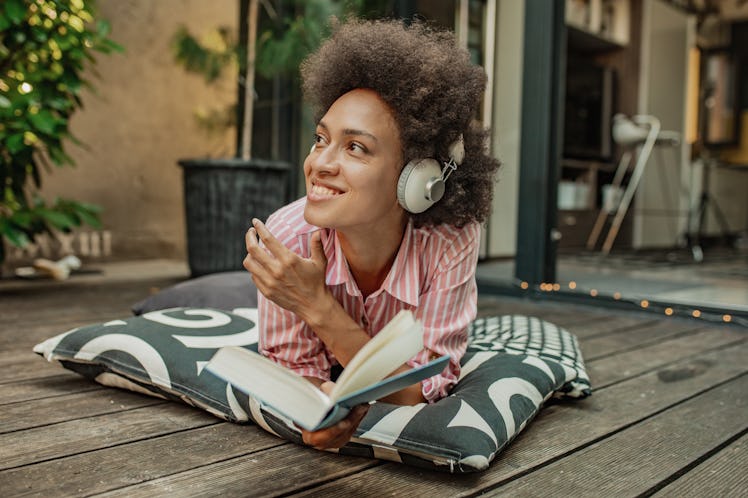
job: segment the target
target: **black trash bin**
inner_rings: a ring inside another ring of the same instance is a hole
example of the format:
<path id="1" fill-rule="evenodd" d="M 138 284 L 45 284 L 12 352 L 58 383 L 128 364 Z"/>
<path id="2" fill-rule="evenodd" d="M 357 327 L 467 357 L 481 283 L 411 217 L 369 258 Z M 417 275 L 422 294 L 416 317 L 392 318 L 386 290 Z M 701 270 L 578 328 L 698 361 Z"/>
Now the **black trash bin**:
<path id="1" fill-rule="evenodd" d="M 241 269 L 246 252 L 244 237 L 254 217 L 264 220 L 273 212 L 288 202 L 288 181 L 291 165 L 286 162 L 257 159 L 245 160 L 238 158 L 208 159 L 185 159 L 178 162 L 183 169 L 184 196 L 187 236 L 188 262 L 192 277 L 214 273 Z"/>

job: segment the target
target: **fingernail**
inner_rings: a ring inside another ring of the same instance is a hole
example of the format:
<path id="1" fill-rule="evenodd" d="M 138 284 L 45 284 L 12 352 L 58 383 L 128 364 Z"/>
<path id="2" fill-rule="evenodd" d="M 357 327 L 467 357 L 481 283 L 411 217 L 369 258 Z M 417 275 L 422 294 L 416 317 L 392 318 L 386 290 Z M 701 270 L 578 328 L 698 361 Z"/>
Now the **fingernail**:
<path id="1" fill-rule="evenodd" d="M 252 219 L 252 224 L 255 225 L 257 225 L 261 223 L 261 221 L 259 219 L 255 218 Z"/>

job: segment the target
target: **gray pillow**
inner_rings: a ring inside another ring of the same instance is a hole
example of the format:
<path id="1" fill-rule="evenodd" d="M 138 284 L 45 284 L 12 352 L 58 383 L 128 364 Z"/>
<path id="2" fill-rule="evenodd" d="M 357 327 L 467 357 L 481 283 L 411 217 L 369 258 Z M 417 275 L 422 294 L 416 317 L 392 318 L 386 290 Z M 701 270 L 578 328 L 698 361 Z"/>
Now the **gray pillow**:
<path id="1" fill-rule="evenodd" d="M 239 308 L 257 308 L 257 290 L 248 272 L 244 271 L 233 271 L 212 274 L 188 280 L 165 289 L 133 305 L 130 310 L 137 316 L 148 312 L 178 307 L 210 308 L 230 311 Z"/>

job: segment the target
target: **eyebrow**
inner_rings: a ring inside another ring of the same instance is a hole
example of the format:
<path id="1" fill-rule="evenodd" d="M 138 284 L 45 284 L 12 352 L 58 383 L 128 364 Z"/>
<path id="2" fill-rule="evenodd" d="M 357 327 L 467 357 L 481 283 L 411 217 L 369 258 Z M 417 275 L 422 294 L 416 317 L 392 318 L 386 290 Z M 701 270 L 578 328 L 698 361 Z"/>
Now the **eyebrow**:
<path id="1" fill-rule="evenodd" d="M 376 142 L 379 142 L 376 136 L 366 131 L 354 129 L 347 128 L 342 130 L 344 135 L 355 136 L 365 136 L 370 138 Z M 323 128 L 327 131 L 329 131 L 329 129 L 323 121 L 319 121 L 317 125 Z"/>

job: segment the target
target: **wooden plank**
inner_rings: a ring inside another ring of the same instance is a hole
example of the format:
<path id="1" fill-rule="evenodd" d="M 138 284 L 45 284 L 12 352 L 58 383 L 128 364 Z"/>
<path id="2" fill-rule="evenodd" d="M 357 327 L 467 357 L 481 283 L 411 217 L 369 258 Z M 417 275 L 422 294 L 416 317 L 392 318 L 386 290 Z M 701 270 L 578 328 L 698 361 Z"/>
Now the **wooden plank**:
<path id="1" fill-rule="evenodd" d="M 666 486 L 652 496 L 659 498 L 691 498 L 714 497 L 726 498 L 735 497 L 745 497 L 748 492 L 748 435 L 744 435 L 681 477 Z"/>
<path id="2" fill-rule="evenodd" d="M 586 361 L 629 350 L 633 350 L 646 345 L 657 343 L 669 338 L 676 337 L 682 334 L 694 331 L 700 328 L 698 323 L 689 321 L 673 320 L 662 320 L 657 322 L 648 324 L 629 330 L 604 335 L 581 340 L 580 345 Z"/>
<path id="3" fill-rule="evenodd" d="M 748 376 L 742 375 L 734 380 L 701 394 L 647 420 L 621 431 L 574 454 L 486 493 L 481 496 L 519 496 L 532 494 L 541 489 L 550 490 L 547 496 L 636 496 L 646 493 L 699 460 L 703 456 L 748 428 L 748 419 L 744 416 L 748 409 Z"/>
<path id="4" fill-rule="evenodd" d="M 68 421 L 86 417 L 96 416 L 148 406 L 167 403 L 162 399 L 117 389 L 103 389 L 99 391 L 70 394 L 56 397 L 5 405 L 0 412 L 0 434 L 6 433 Z"/>
<path id="5" fill-rule="evenodd" d="M 572 305 L 531 301 L 523 301 L 515 299 L 506 299 L 490 296 L 478 299 L 478 316 L 486 316 L 516 314 L 534 316 L 553 323 L 567 329 L 579 338 L 609 334 L 648 324 L 653 324 L 662 319 L 635 313 L 610 312 L 610 311 Z"/>
<path id="6" fill-rule="evenodd" d="M 16 467 L 134 441 L 141 440 L 188 429 L 216 424 L 218 419 L 200 410 L 174 403 L 167 403 L 117 413 L 78 419 L 43 427 L 38 427 L 0 435 L 0 470 Z"/>
<path id="7" fill-rule="evenodd" d="M 103 390 L 102 386 L 72 372 L 65 370 L 55 375 L 23 381 L 0 384 L 0 406 L 7 404 L 62 396 L 75 393 Z"/>
<path id="8" fill-rule="evenodd" d="M 355 476 L 361 470 L 382 465 L 375 460 L 365 458 L 345 457 L 296 445 L 289 444 L 245 456 L 198 467 L 189 471 L 122 488 L 106 494 L 107 497 L 148 498 L 162 495 L 207 497 L 211 496 L 230 497 L 261 496 L 265 497 L 278 496 L 297 489 L 346 476 Z"/>
<path id="9" fill-rule="evenodd" d="M 471 496 L 483 489 L 490 489 L 583 447 L 658 413 L 678 403 L 748 371 L 744 360 L 748 352 L 748 345 L 744 343 L 721 351 L 705 353 L 672 365 L 665 371 L 687 369 L 696 362 L 710 364 L 709 368 L 700 374 L 673 382 L 663 382 L 660 371 L 646 374 L 597 391 L 589 398 L 576 402 L 557 403 L 546 406 L 524 432 L 482 473 L 462 475 L 429 473 L 424 476 L 403 465 L 388 464 L 302 492 L 302 496 L 363 496 L 406 495 L 416 490 L 423 496 L 436 497 Z M 545 494 L 549 487 L 540 487 Z"/>
<path id="10" fill-rule="evenodd" d="M 214 425 L 154 437 L 139 441 L 12 469 L 0 472 L 0 488 L 5 496 L 31 495 L 40 496 L 78 496 L 96 494 L 234 458 L 243 455 L 249 455 L 277 446 L 290 444 L 265 432 L 257 426 L 219 423 Z M 269 460 L 259 460 L 261 465 L 273 465 Z M 252 457 L 257 462 L 259 457 Z"/>
<path id="11" fill-rule="evenodd" d="M 492 296 L 479 297 L 479 316 L 501 315 L 508 314 L 520 314 L 538 317 L 552 322 L 567 329 L 581 339 L 614 334 L 627 330 L 642 327 L 652 327 L 659 323 L 668 323 L 673 321 L 681 323 L 692 324 L 698 323 L 687 319 L 664 319 L 648 313 L 611 310 L 571 304 L 563 304 L 552 302 L 521 300 L 514 298 L 507 298 Z"/>
<path id="12" fill-rule="evenodd" d="M 747 341 L 748 337 L 730 328 L 712 328 L 688 333 L 637 349 L 589 361 L 586 364 L 588 373 L 592 379 L 593 389 L 599 389 L 613 383 L 657 369 L 675 361 L 708 351 L 719 349 Z M 704 370 L 708 365 L 698 366 L 698 371 Z"/>
<path id="13" fill-rule="evenodd" d="M 598 317 L 593 321 L 573 325 L 568 327 L 568 330 L 574 334 L 579 340 L 588 340 L 596 337 L 626 332 L 630 330 L 643 327 L 651 327 L 662 320 L 649 317 L 646 318 L 634 313 L 630 315 L 613 315 Z"/>
<path id="14" fill-rule="evenodd" d="M 118 294 L 109 289 L 98 288 L 90 292 L 83 293 L 66 291 L 53 298 L 45 298 L 41 296 L 27 297 L 23 299 L 11 299 L 6 301 L 8 296 L 2 295 L 3 303 L 0 309 L 6 321 L 0 331 L 7 331 L 10 324 L 17 324 L 22 325 L 45 322 L 47 320 L 57 320 L 68 317 L 85 316 L 91 314 L 106 312 L 117 313 L 128 313 L 130 305 L 137 301 L 134 297 L 142 295 L 141 291 Z"/>
<path id="15" fill-rule="evenodd" d="M 39 355 L 29 350 L 21 353 L 15 352 L 0 352 L 0 369 L 2 369 L 3 374 L 0 380 L 0 385 L 14 382 L 59 375 L 61 372 L 61 367 L 58 362 L 49 362 Z"/>
<path id="16" fill-rule="evenodd" d="M 109 321 L 116 318 L 129 318 L 132 314 L 124 312 L 116 312 L 96 310 L 90 313 L 82 314 L 75 314 L 59 317 L 53 320 L 23 324 L 14 323 L 5 326 L 5 331 L 0 334 L 0 351 L 8 352 L 15 350 L 31 350 L 34 345 L 47 339 L 70 330 L 74 328 Z"/>
<path id="17" fill-rule="evenodd" d="M 542 302 L 506 297 L 500 297 L 488 295 L 483 295 L 478 298 L 478 316 L 507 315 L 514 314 L 534 316 L 561 324 L 580 322 L 597 318 L 595 311 L 589 312 L 582 312 L 577 308 L 573 306 L 562 305 L 552 302 Z"/>
<path id="18" fill-rule="evenodd" d="M 3 318 L 3 322 L 0 326 L 0 336 L 5 334 L 15 326 L 20 326 L 67 318 L 84 317 L 94 314 L 111 314 L 113 318 L 131 315 L 130 307 L 135 303 L 149 296 L 153 288 L 170 280 L 157 279 L 159 280 L 142 280 L 126 282 L 64 285 L 49 287 L 38 287 L 31 285 L 22 288 L 6 289 L 0 288 L 0 314 Z"/>

